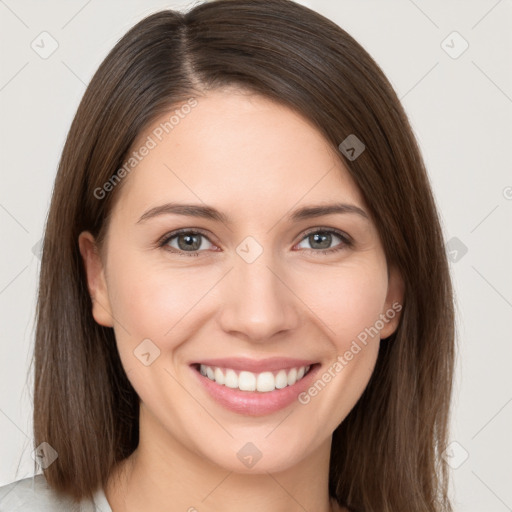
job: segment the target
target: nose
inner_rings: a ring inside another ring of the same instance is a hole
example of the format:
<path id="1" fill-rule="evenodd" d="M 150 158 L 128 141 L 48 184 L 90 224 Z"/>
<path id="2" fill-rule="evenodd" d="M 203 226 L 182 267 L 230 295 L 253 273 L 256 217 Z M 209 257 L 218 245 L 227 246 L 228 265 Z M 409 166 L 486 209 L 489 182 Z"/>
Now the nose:
<path id="1" fill-rule="evenodd" d="M 293 292 L 293 286 L 285 270 L 264 253 L 255 261 L 249 264 L 241 258 L 236 258 L 234 267 L 224 281 L 222 309 L 218 318 L 222 329 L 231 335 L 241 337 L 253 342 L 265 342 L 280 334 L 293 330 L 298 326 L 301 317 L 298 309 L 300 302 Z"/>

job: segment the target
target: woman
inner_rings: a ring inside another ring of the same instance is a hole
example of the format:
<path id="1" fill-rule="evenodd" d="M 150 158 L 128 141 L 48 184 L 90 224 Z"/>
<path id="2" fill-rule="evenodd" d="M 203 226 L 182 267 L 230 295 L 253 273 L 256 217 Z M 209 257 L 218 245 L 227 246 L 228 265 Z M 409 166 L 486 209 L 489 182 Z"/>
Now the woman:
<path id="1" fill-rule="evenodd" d="M 162 10 L 134 26 L 108 55 L 89 84 L 69 132 L 58 171 L 46 228 L 41 270 L 35 354 L 34 431 L 36 457 L 45 474 L 4 486 L 0 495 L 2 510 L 70 510 L 79 502 L 83 510 L 120 511 L 198 510 L 333 511 L 450 511 L 447 467 L 442 457 L 447 442 L 454 350 L 452 291 L 439 220 L 421 155 L 400 102 L 377 64 L 351 36 L 322 16 L 290 1 L 221 0 L 197 6 L 186 14 Z"/>

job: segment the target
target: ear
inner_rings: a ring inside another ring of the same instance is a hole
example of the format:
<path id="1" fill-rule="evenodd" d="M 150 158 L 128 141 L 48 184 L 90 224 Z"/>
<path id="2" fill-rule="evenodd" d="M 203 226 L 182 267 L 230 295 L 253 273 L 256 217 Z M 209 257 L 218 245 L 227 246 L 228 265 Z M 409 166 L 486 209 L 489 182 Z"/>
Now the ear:
<path id="1" fill-rule="evenodd" d="M 384 339 L 392 335 L 397 329 L 403 308 L 404 290 L 405 289 L 403 279 L 398 270 L 394 267 L 390 267 L 388 274 L 388 290 L 384 308 L 380 317 L 385 326 L 380 331 L 380 338 Z"/>
<path id="2" fill-rule="evenodd" d="M 86 231 L 79 234 L 78 240 L 80 252 L 83 260 L 86 274 L 89 293 L 92 301 L 92 313 L 95 320 L 98 324 L 107 327 L 113 327 L 113 323 L 107 285 L 105 278 L 104 266 L 95 240 L 90 232 Z"/>

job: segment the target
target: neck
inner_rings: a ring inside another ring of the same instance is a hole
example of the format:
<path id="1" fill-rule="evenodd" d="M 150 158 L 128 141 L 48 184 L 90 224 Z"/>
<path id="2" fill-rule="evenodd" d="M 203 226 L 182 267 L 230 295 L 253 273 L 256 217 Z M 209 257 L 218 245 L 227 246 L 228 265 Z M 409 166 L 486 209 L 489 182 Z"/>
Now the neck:
<path id="1" fill-rule="evenodd" d="M 302 512 L 306 510 L 326 512 L 341 510 L 330 501 L 328 491 L 328 479 L 331 437 L 310 455 L 305 457 L 293 466 L 273 473 L 262 469 L 257 472 L 257 464 L 251 472 L 240 473 L 221 467 L 185 446 L 171 435 L 163 427 L 141 413 L 139 445 L 135 452 L 118 466 L 105 488 L 105 494 L 114 512 L 130 512 L 144 510 L 151 512 L 161 512 L 171 510 L 180 510 L 186 512 L 211 512 L 221 510 L 225 512 L 238 512 L 241 508 L 255 512 Z"/>

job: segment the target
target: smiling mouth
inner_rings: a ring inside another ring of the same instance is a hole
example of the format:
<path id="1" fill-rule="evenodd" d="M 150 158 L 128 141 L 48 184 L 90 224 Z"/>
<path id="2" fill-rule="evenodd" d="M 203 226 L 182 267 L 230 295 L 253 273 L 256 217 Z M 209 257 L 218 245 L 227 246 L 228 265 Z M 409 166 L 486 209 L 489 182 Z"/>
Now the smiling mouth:
<path id="1" fill-rule="evenodd" d="M 295 367 L 272 371 L 254 372 L 201 364 L 198 363 L 193 366 L 200 374 L 219 385 L 242 391 L 267 393 L 294 385 L 306 376 L 316 364 Z"/>

